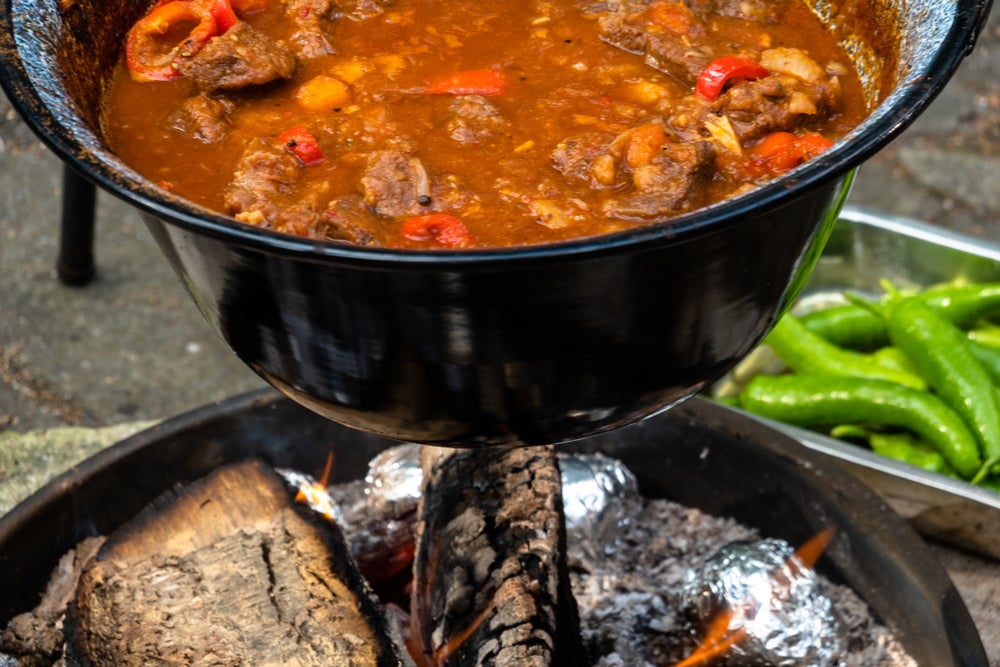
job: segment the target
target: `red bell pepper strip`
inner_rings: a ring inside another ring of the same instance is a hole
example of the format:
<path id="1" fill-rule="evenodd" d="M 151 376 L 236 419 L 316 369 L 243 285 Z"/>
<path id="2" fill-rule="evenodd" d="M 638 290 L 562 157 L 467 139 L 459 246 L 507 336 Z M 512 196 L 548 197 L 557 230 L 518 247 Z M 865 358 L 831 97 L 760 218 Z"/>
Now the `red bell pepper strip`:
<path id="1" fill-rule="evenodd" d="M 757 62 L 749 58 L 741 56 L 723 56 L 710 62 L 701 73 L 696 81 L 695 92 L 706 100 L 713 101 L 718 97 L 726 83 L 734 79 L 758 79 L 768 75 L 769 71 Z"/>
<path id="2" fill-rule="evenodd" d="M 446 214 L 428 214 L 407 219 L 402 224 L 402 234 L 407 238 L 414 241 L 424 241 L 433 240 L 442 246 L 450 248 L 461 248 L 470 246 L 474 239 L 464 224 L 456 217 Z"/>
<path id="3" fill-rule="evenodd" d="M 210 0 L 211 11 L 217 23 L 218 29 L 218 34 L 222 34 L 238 23 L 240 19 L 237 16 L 234 10 L 234 5 L 228 0 Z"/>
<path id="4" fill-rule="evenodd" d="M 325 159 L 317 140 L 303 125 L 296 125 L 279 134 L 278 140 L 284 144 L 289 151 L 295 155 L 304 166 L 314 166 L 320 164 Z"/>
<path id="5" fill-rule="evenodd" d="M 817 132 L 809 132 L 800 137 L 788 132 L 774 132 L 766 137 L 749 151 L 750 157 L 749 169 L 758 174 L 765 172 L 776 175 L 790 171 L 804 162 L 818 155 L 832 146 L 833 142 Z"/>
<path id="6" fill-rule="evenodd" d="M 458 72 L 433 81 L 425 88 L 424 92 L 431 94 L 471 95 L 495 96 L 505 93 L 507 83 L 503 73 L 490 69 L 481 69 Z"/>
<path id="7" fill-rule="evenodd" d="M 181 0 L 193 4 L 199 4 L 207 7 L 216 21 L 217 29 L 215 35 L 223 34 L 240 20 L 234 11 L 238 8 L 239 0 L 235 3 L 228 0 Z M 153 6 L 154 9 L 177 0 L 158 0 Z"/>
<path id="8" fill-rule="evenodd" d="M 171 0 L 156 6 L 145 16 L 134 24 L 126 38 L 126 63 L 132 77 L 138 81 L 163 81 L 177 78 L 181 75 L 173 65 L 175 58 L 181 54 L 188 56 L 198 51 L 210 38 L 218 33 L 218 25 L 211 9 L 204 4 L 185 0 Z M 171 40 L 171 28 L 184 23 L 195 23 L 194 28 L 179 42 Z"/>

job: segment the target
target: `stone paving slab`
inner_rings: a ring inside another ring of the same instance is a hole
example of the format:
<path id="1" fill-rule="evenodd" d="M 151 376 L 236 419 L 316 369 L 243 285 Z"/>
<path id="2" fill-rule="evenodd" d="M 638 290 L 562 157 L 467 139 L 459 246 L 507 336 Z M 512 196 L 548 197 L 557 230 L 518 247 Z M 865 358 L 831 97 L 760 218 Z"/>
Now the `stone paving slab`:
<path id="1" fill-rule="evenodd" d="M 54 478 L 107 447 L 157 423 L 153 421 L 125 422 L 102 428 L 72 427 L 60 427 L 49 429 L 38 429 L 26 432 L 10 431 L 0 434 L 0 517 Z"/>

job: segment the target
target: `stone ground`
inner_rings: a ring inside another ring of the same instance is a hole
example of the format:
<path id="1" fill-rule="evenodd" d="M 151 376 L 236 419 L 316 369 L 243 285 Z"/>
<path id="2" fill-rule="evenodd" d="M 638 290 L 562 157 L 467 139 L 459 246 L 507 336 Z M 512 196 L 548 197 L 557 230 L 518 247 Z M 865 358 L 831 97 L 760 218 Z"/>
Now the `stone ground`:
<path id="1" fill-rule="evenodd" d="M 66 288 L 54 278 L 61 184 L 59 163 L 21 122 L 7 100 L 0 95 L 0 515 L 49 478 L 82 458 L 147 424 L 264 384 L 240 364 L 204 322 L 132 209 L 106 194 L 99 195 L 96 251 L 99 276 L 86 288 Z M 1000 242 L 1000 60 L 1000 12 L 995 11 L 976 48 L 938 99 L 907 132 L 863 167 L 849 203 L 929 222 L 996 243 Z M 1000 566 L 947 549 L 935 547 L 976 617 L 994 667 L 1000 667 Z"/>

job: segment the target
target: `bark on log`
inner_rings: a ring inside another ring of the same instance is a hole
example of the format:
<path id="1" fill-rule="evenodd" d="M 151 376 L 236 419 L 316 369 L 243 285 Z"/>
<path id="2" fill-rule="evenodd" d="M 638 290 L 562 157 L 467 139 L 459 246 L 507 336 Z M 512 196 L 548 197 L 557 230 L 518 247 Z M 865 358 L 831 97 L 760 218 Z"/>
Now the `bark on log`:
<path id="1" fill-rule="evenodd" d="M 498 666 L 540 667 L 544 665 L 587 665 L 579 628 L 579 620 L 567 570 L 560 473 L 554 452 L 550 446 L 512 449 L 446 450 L 427 448 L 422 460 L 426 481 L 418 519 L 415 576 L 411 613 L 411 639 L 419 643 L 426 664 L 445 667 Z"/>
<path id="2" fill-rule="evenodd" d="M 89 665 L 298 665 L 393 666 L 402 664 L 381 611 L 352 563 L 340 531 L 293 503 L 283 481 L 262 463 L 250 462 L 225 467 L 161 500 L 113 533 L 82 576 L 75 598 L 67 612 L 67 663 Z"/>

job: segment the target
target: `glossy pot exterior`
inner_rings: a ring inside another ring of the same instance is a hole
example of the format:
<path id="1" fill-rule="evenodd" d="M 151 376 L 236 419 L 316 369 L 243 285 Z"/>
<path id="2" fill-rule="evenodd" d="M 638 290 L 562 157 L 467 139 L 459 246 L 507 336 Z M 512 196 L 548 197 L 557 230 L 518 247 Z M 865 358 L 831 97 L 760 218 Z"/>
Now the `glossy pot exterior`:
<path id="1" fill-rule="evenodd" d="M 521 258 L 507 256 L 465 264 L 442 258 L 435 262 L 308 261 L 184 230 L 155 215 L 145 216 L 150 229 L 212 325 L 246 364 L 288 396 L 341 423 L 394 438 L 466 446 L 513 442 L 537 444 L 565 441 L 629 423 L 688 397 L 727 371 L 752 348 L 807 274 L 836 217 L 847 183 L 842 179 L 814 189 L 785 206 L 756 215 L 751 212 L 729 229 L 680 241 L 670 239 L 603 252 Z"/>
<path id="2" fill-rule="evenodd" d="M 117 158 L 101 137 L 102 96 L 120 52 L 125 32 L 147 5 L 129 0 L 0 0 L 0 78 L 16 108 L 59 156 L 94 182 L 135 205 L 206 318 L 243 361 L 288 396 L 341 423 L 397 439 L 466 446 L 566 441 L 613 428 L 671 406 L 722 375 L 760 340 L 801 286 L 843 202 L 854 169 L 909 124 L 934 97 L 973 44 L 988 11 L 989 2 L 921 0 L 808 0 L 855 59 L 874 110 L 861 126 L 820 157 L 744 196 L 685 216 L 601 238 L 506 250 L 438 253 L 362 248 L 291 238 L 248 226 L 192 205 L 150 183 Z"/>

